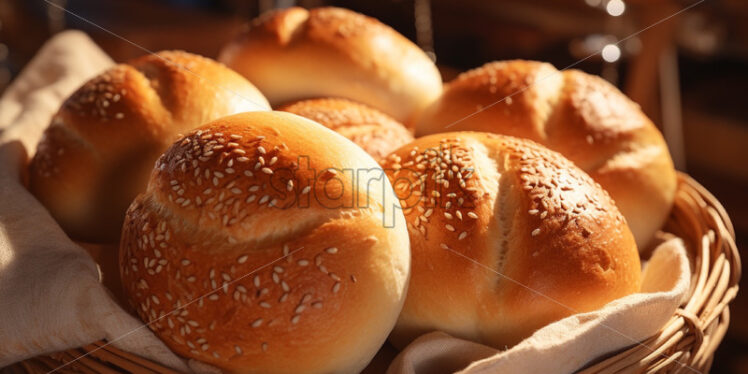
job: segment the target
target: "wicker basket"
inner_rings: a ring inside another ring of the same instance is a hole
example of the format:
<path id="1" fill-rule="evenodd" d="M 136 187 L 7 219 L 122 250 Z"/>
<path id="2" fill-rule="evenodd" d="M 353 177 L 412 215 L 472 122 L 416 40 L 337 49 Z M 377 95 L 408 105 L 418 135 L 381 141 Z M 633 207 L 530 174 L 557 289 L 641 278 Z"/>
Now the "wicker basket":
<path id="1" fill-rule="evenodd" d="M 728 329 L 730 315 L 728 305 L 736 296 L 741 270 L 739 255 L 735 243 L 734 229 L 723 207 L 707 190 L 685 174 L 679 174 L 679 184 L 673 210 L 664 230 L 680 237 L 684 240 L 693 259 L 694 271 L 689 298 L 677 311 L 659 333 L 632 347 L 611 355 L 584 369 L 580 373 L 613 373 L 634 372 L 651 373 L 708 372 L 712 363 L 713 355 Z M 10 367 L 11 372 L 28 373 L 48 372 L 77 358 L 73 363 L 62 368 L 58 372 L 107 373 L 177 373 L 172 370 L 109 345 L 104 347 L 104 342 L 97 342 L 83 347 L 27 360 Z"/>

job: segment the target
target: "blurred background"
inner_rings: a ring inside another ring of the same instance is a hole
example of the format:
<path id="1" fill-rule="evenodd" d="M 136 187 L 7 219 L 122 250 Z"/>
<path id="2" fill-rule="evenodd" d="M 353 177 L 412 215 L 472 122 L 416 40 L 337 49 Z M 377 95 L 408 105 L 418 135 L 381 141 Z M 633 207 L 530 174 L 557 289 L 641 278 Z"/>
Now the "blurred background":
<path id="1" fill-rule="evenodd" d="M 308 0 L 151 0 L 108 1 L 88 0 L 0 0 L 0 94 L 50 36 L 64 29 L 79 29 L 86 32 L 118 62 L 144 54 L 144 50 L 181 49 L 211 57 L 252 18 L 267 10 L 295 5 L 306 7 L 330 5 L 343 6 L 380 19 L 414 41 L 435 59 L 446 82 L 460 72 L 493 60 L 521 58 L 548 61 L 560 69 L 571 66 L 601 76 L 615 84 L 641 106 L 665 134 L 678 169 L 688 172 L 714 194 L 723 203 L 735 225 L 738 245 L 744 260 L 748 259 L 748 143 L 748 24 L 748 2 L 740 0 L 677 1 L 673 0 L 461 0 L 364 0 L 342 1 Z M 731 327 L 715 358 L 712 373 L 748 373 L 748 277 L 743 277 L 741 293 L 732 305 Z"/>

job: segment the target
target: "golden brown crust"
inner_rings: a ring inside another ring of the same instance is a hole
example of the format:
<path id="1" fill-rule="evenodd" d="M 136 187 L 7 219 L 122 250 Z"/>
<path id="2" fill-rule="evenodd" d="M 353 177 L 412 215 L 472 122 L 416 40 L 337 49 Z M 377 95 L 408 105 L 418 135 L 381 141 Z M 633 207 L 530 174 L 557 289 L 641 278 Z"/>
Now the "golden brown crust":
<path id="1" fill-rule="evenodd" d="M 403 145 L 413 141 L 413 136 L 404 126 L 387 115 L 368 106 L 344 99 L 328 98 L 324 99 L 316 99 L 304 100 L 284 105 L 277 110 L 293 113 L 317 122 L 341 134 L 361 147 L 368 153 L 378 160 Z"/>
<path id="2" fill-rule="evenodd" d="M 255 20 L 247 31 L 223 49 L 219 59 L 254 83 L 266 95 L 273 106 L 298 100 L 322 97 L 344 97 L 366 104 L 388 114 L 407 125 L 414 115 L 437 97 L 441 91 L 441 78 L 433 62 L 414 44 L 391 28 L 370 17 L 342 8 L 326 7 L 309 10 L 294 7 L 268 13 Z"/>
<path id="3" fill-rule="evenodd" d="M 409 269 L 409 243 L 402 214 L 388 227 L 383 224 L 385 203 L 394 200 L 394 193 L 374 160 L 358 147 L 336 133 L 302 117 L 282 112 L 258 112 L 233 115 L 211 122 L 176 142 L 157 162 L 145 194 L 140 194 L 128 211 L 120 252 L 120 265 L 127 296 L 141 317 L 174 352 L 238 373 L 247 372 L 279 373 L 300 372 L 316 373 L 360 371 L 375 354 L 395 322 L 404 299 Z M 347 170 L 378 169 L 381 179 L 370 184 L 347 178 Z M 368 191 L 370 206 L 348 205 L 348 200 Z M 159 320 L 159 316 L 184 305 L 177 313 Z"/>
<path id="4" fill-rule="evenodd" d="M 457 132 L 424 136 L 394 152 L 382 162 L 402 203 L 411 238 L 412 268 L 408 297 L 391 338 L 396 345 L 403 346 L 422 333 L 439 330 L 464 338 L 498 347 L 514 344 L 550 322 L 575 313 L 593 310 L 616 298 L 638 291 L 640 280 L 639 258 L 633 238 L 623 218 L 606 192 L 584 173 L 558 154 L 526 140 L 484 133 Z"/>
<path id="5" fill-rule="evenodd" d="M 165 51 L 135 59 L 126 64 L 117 65 L 86 83 L 65 101 L 45 132 L 30 166 L 30 189 L 49 210 L 69 235 L 82 240 L 115 242 L 119 236 L 125 211 L 135 196 L 144 189 L 153 163 L 178 135 L 217 117 L 249 110 L 269 110 L 268 103 L 255 87 L 239 75 L 213 60 L 179 51 Z"/>
<path id="6" fill-rule="evenodd" d="M 469 130 L 490 132 L 530 139 L 562 154 L 604 186 L 613 197 L 622 213 L 626 216 L 639 246 L 643 249 L 663 223 L 669 213 L 674 197 L 676 182 L 674 167 L 662 135 L 636 104 L 603 79 L 575 70 L 560 72 L 549 64 L 531 61 L 514 60 L 489 63 L 481 67 L 462 74 L 447 85 L 441 97 L 425 110 L 419 118 L 416 132 L 418 136 L 447 131 Z"/>

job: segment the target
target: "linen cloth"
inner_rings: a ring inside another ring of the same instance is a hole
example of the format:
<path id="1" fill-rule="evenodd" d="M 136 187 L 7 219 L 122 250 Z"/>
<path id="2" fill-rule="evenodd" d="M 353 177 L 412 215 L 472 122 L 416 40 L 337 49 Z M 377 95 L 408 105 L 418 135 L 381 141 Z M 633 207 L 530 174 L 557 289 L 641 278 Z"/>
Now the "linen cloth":
<path id="1" fill-rule="evenodd" d="M 28 156 L 33 153 L 39 138 L 64 99 L 87 80 L 112 65 L 112 61 L 84 34 L 75 30 L 58 34 L 47 42 L 0 99 L 0 367 L 34 356 L 85 345 L 105 338 L 119 348 L 162 363 L 177 370 L 190 371 L 186 363 L 175 355 L 138 320 L 126 312 L 114 301 L 100 281 L 101 276 L 96 264 L 87 252 L 69 239 L 45 209 L 27 190 L 22 183 Z"/>
<path id="2" fill-rule="evenodd" d="M 634 345 L 658 332 L 667 322 L 684 299 L 690 286 L 690 266 L 683 243 L 680 239 L 672 238 L 659 245 L 644 268 L 641 292 L 618 299 L 593 312 L 576 314 L 546 326 L 510 349 L 503 351 L 453 337 L 441 332 L 433 332 L 420 337 L 401 352 L 389 367 L 388 374 L 434 374 L 458 372 L 465 374 L 503 373 L 507 374 L 556 373 L 571 373 L 583 368 L 585 364 L 604 355 Z"/>
<path id="3" fill-rule="evenodd" d="M 91 255 L 68 238 L 44 208 L 23 186 L 26 164 L 49 121 L 64 99 L 83 83 L 114 63 L 84 33 L 69 30 L 50 39 L 0 99 L 0 343 L 0 367 L 37 355 L 59 351 L 106 339 L 117 347 L 182 371 L 215 372 L 215 368 L 178 358 L 143 324 L 121 308 L 101 282 L 101 274 Z M 644 272 L 642 292 L 613 301 L 600 310 L 572 316 L 547 326 L 514 347 L 502 351 L 435 332 L 422 336 L 401 352 L 389 366 L 388 374 L 445 373 L 459 371 L 463 373 L 529 373 L 572 372 L 595 358 L 634 344 L 656 333 L 671 317 L 689 288 L 690 270 L 683 243 L 678 239 L 672 239 L 657 247 Z"/>

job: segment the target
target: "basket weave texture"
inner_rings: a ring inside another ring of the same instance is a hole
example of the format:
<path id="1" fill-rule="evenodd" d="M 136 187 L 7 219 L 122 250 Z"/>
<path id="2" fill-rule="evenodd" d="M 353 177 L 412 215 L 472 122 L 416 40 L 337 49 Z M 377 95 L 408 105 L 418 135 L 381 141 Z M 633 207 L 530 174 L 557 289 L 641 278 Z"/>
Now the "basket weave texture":
<path id="1" fill-rule="evenodd" d="M 736 297 L 741 271 L 741 265 L 732 224 L 723 207 L 707 190 L 687 175 L 680 173 L 674 207 L 663 230 L 682 238 L 692 259 L 693 270 L 691 288 L 689 296 L 659 333 L 631 347 L 611 355 L 579 372 L 584 374 L 597 373 L 706 373 L 710 369 L 714 353 L 726 333 L 730 321 L 729 303 Z M 62 373 L 173 373 L 177 373 L 173 370 L 99 341 L 86 346 L 26 360 L 8 368 L 10 373 L 46 373 L 52 370 Z"/>

